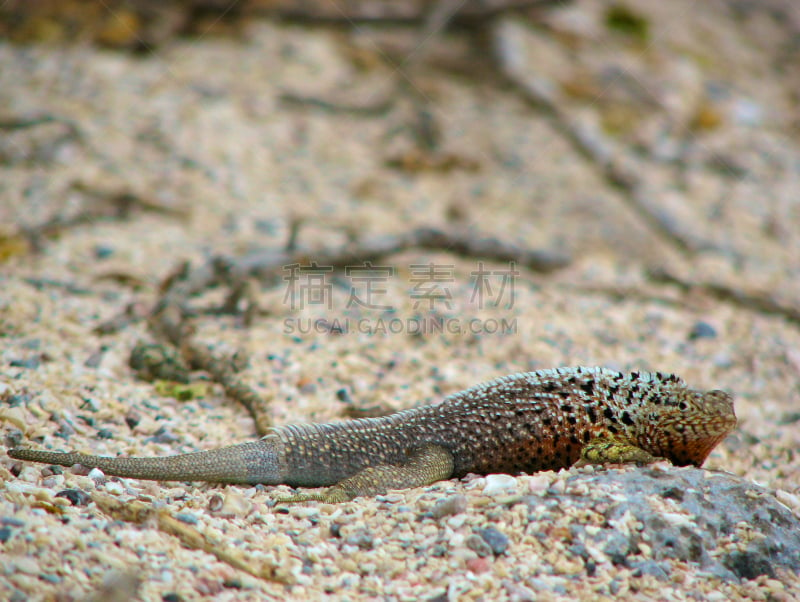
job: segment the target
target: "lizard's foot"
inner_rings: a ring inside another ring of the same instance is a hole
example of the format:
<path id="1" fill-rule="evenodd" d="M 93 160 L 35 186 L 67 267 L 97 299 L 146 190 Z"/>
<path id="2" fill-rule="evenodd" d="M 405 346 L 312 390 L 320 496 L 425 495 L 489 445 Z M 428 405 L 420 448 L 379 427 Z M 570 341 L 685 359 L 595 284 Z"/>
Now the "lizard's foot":
<path id="1" fill-rule="evenodd" d="M 590 464 L 605 464 L 634 463 L 638 465 L 645 465 L 664 459 L 653 455 L 641 448 L 631 443 L 621 440 L 604 438 L 592 440 L 581 449 L 581 458 L 574 466 L 584 466 Z"/>
<path id="2" fill-rule="evenodd" d="M 316 501 L 323 503 L 340 503 L 350 501 L 360 494 L 351 495 L 337 485 L 325 489 L 319 492 L 299 493 L 291 495 L 280 496 L 275 500 L 279 504 L 292 504 Z"/>

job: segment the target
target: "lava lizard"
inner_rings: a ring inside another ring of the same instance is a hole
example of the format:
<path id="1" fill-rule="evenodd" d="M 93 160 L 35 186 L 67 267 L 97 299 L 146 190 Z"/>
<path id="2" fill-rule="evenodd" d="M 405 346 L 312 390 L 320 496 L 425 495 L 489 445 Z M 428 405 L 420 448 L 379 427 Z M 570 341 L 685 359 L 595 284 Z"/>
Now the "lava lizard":
<path id="1" fill-rule="evenodd" d="M 301 493 L 281 500 L 292 502 L 311 500 L 342 502 L 361 495 L 378 495 L 390 489 L 417 487 L 472 473 L 513 473 L 565 468 L 577 463 L 648 463 L 665 458 L 677 465 L 702 465 L 712 449 L 735 428 L 736 422 L 731 395 L 717 389 L 705 392 L 689 388 L 682 379 L 672 374 L 640 372 L 626 374 L 606 369 L 577 367 L 512 374 L 451 395 L 438 404 L 405 410 L 383 417 L 358 419 L 326 424 L 290 425 L 276 428 L 260 440 L 215 449 L 166 457 L 106 457 L 18 448 L 7 452 L 11 458 L 67 466 L 97 467 L 109 475 L 161 481 L 204 481 L 222 483 L 289 485 L 295 487 L 327 487 L 321 492 Z"/>

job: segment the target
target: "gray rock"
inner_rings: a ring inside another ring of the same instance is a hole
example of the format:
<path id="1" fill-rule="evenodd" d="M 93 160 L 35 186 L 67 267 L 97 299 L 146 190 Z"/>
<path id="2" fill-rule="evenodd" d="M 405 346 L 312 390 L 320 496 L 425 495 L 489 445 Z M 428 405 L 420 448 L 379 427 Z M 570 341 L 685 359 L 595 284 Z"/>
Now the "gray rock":
<path id="1" fill-rule="evenodd" d="M 506 535 L 495 528 L 490 526 L 486 528 L 476 530 L 476 534 L 480 536 L 489 546 L 492 552 L 495 556 L 500 555 L 505 553 L 509 545 L 509 540 Z"/>
<path id="2" fill-rule="evenodd" d="M 448 516 L 459 514 L 467 510 L 467 498 L 462 494 L 454 494 L 438 500 L 430 512 L 431 517 L 438 520 Z"/>
<path id="3" fill-rule="evenodd" d="M 473 534 L 467 537 L 465 542 L 467 547 L 477 553 L 478 557 L 487 557 L 492 555 L 492 549 L 488 543 L 478 534 Z"/>
<path id="4" fill-rule="evenodd" d="M 730 474 L 693 468 L 676 468 L 668 471 L 644 468 L 639 470 L 602 469 L 593 473 L 579 473 L 567 479 L 567 493 L 548 493 L 547 497 L 562 509 L 569 507 L 600 511 L 607 519 L 607 527 L 592 536 L 584 532 L 574 534 L 581 544 L 602 550 L 614 564 L 626 566 L 641 574 L 649 574 L 661 579 L 670 573 L 670 562 L 696 563 L 705 573 L 730 581 L 755 578 L 761 575 L 774 576 L 779 568 L 800 572 L 800 519 L 764 488 Z M 628 513 L 643 528 L 626 530 L 613 527 Z M 736 530 L 743 525 L 762 537 L 739 538 Z M 546 503 L 540 495 L 524 499 L 531 509 Z M 592 493 L 586 496 L 578 496 L 568 493 L 576 484 Z M 647 544 L 652 551 L 652 558 L 639 557 L 640 543 Z"/>

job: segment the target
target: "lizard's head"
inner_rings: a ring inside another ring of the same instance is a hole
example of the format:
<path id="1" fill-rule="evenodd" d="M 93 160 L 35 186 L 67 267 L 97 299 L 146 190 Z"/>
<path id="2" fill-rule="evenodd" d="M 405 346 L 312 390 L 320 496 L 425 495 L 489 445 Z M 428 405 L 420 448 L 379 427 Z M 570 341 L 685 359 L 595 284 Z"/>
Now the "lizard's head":
<path id="1" fill-rule="evenodd" d="M 715 446 L 721 442 L 736 427 L 737 421 L 734 411 L 732 396 L 718 389 L 705 392 L 691 389 L 684 386 L 667 389 L 652 406 L 653 410 L 648 413 L 645 429 L 642 434 L 647 441 L 647 448 L 651 453 L 667 458 L 675 464 L 682 466 L 688 465 L 701 466 Z"/>

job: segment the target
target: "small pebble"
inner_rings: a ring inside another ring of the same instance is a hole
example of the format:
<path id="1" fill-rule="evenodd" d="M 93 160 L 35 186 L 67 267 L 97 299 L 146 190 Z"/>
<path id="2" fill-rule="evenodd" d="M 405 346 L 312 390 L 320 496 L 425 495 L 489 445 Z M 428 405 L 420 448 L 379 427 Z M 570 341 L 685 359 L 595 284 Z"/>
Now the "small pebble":
<path id="1" fill-rule="evenodd" d="M 107 492 L 115 495 L 119 495 L 124 492 L 124 488 L 122 484 L 116 481 L 107 481 L 105 484 L 105 488 Z"/>
<path id="2" fill-rule="evenodd" d="M 188 513 L 179 513 L 175 515 L 176 519 L 186 524 L 195 525 L 198 523 L 198 519 L 196 515 Z"/>
<path id="3" fill-rule="evenodd" d="M 615 532 L 610 534 L 606 543 L 603 549 L 604 554 L 616 565 L 626 566 L 627 562 L 627 558 L 631 547 L 629 539 L 623 533 Z"/>
<path id="4" fill-rule="evenodd" d="M 693 326 L 688 335 L 688 340 L 693 341 L 702 338 L 708 338 L 712 339 L 717 337 L 717 332 L 715 328 L 706 322 L 702 321 L 698 321 Z"/>
<path id="5" fill-rule="evenodd" d="M 4 543 L 10 539 L 12 532 L 11 528 L 9 527 L 0 527 L 0 543 Z"/>
<path id="6" fill-rule="evenodd" d="M 536 495 L 543 495 L 547 490 L 549 488 L 552 481 L 552 473 L 549 475 L 543 474 L 539 474 L 526 478 L 529 492 Z"/>
<path id="7" fill-rule="evenodd" d="M 96 244 L 93 250 L 96 258 L 101 260 L 108 258 L 114 254 L 114 247 L 106 244 Z"/>
<path id="8" fill-rule="evenodd" d="M 465 512 L 468 504 L 466 496 L 462 494 L 456 494 L 437 500 L 430 513 L 434 519 L 439 520 L 445 517 L 459 514 Z"/>
<path id="9" fill-rule="evenodd" d="M 490 474 L 485 477 L 485 485 L 482 493 L 487 496 L 495 496 L 501 494 L 506 494 L 516 492 L 517 488 L 517 479 L 513 476 L 502 474 Z"/>
<path id="10" fill-rule="evenodd" d="M 346 388 L 341 388 L 336 391 L 336 396 L 338 400 L 347 403 L 353 403 L 353 400 L 348 389 Z"/>
<path id="11" fill-rule="evenodd" d="M 224 503 L 224 499 L 221 495 L 217 494 L 213 494 L 209 499 L 207 508 L 211 512 L 218 512 L 222 507 Z"/>
<path id="12" fill-rule="evenodd" d="M 106 478 L 104 473 L 98 468 L 92 468 L 89 472 L 87 476 L 93 481 L 97 484 L 104 482 Z"/>
<path id="13" fill-rule="evenodd" d="M 494 527 L 490 527 L 479 529 L 476 532 L 489 546 L 495 556 L 504 554 L 508 548 L 509 544 L 509 540 L 507 536 Z"/>
<path id="14" fill-rule="evenodd" d="M 86 492 L 76 489 L 66 489 L 57 493 L 55 497 L 59 498 L 64 498 L 70 501 L 73 506 L 87 506 L 91 498 Z"/>
<path id="15" fill-rule="evenodd" d="M 460 529 L 466 522 L 468 518 L 467 514 L 463 513 L 455 516 L 451 516 L 446 522 L 447 526 L 454 530 Z"/>
<path id="16" fill-rule="evenodd" d="M 787 492 L 783 490 L 777 490 L 775 494 L 776 498 L 783 504 L 793 510 L 796 514 L 800 514 L 800 496 Z"/>
<path id="17" fill-rule="evenodd" d="M 221 517 L 228 518 L 232 518 L 236 517 L 241 518 L 249 514 L 253 507 L 252 502 L 236 491 L 230 490 L 226 493 L 222 506 L 218 512 Z"/>
<path id="18" fill-rule="evenodd" d="M 515 583 L 510 580 L 504 580 L 502 583 L 503 587 L 508 591 L 509 597 L 513 600 L 521 602 L 532 602 L 538 599 L 535 592 L 521 584 Z"/>
<path id="19" fill-rule="evenodd" d="M 156 432 L 152 436 L 145 439 L 146 444 L 151 442 L 165 444 L 169 444 L 177 442 L 181 439 L 163 426 L 156 430 Z"/>
<path id="20" fill-rule="evenodd" d="M 41 355 L 37 355 L 27 358 L 22 358 L 12 359 L 9 363 L 11 367 L 15 367 L 34 370 L 38 368 L 41 364 Z"/>
<path id="21" fill-rule="evenodd" d="M 484 557 L 492 555 L 492 549 L 486 541 L 478 534 L 473 534 L 466 538 L 466 546 L 475 552 L 480 557 Z"/>
<path id="22" fill-rule="evenodd" d="M 128 427 L 132 430 L 140 423 L 141 419 L 141 414 L 134 409 L 130 409 L 126 414 L 125 421 Z"/>
<path id="23" fill-rule="evenodd" d="M 358 548 L 362 550 L 371 550 L 374 546 L 374 538 L 370 532 L 366 529 L 362 529 L 350 536 L 345 540 L 347 544 Z"/>
<path id="24" fill-rule="evenodd" d="M 88 368 L 95 368 L 99 367 L 102 361 L 104 354 L 104 349 L 99 349 L 88 356 L 83 365 Z"/>
<path id="25" fill-rule="evenodd" d="M 491 566 L 491 562 L 488 558 L 484 557 L 477 558 L 468 559 L 465 563 L 468 570 L 476 574 L 484 573 L 490 570 Z"/>
<path id="26" fill-rule="evenodd" d="M 13 561 L 12 565 L 17 571 L 31 575 L 35 575 L 40 573 L 40 567 L 38 562 L 35 558 L 28 556 L 18 556 Z"/>

